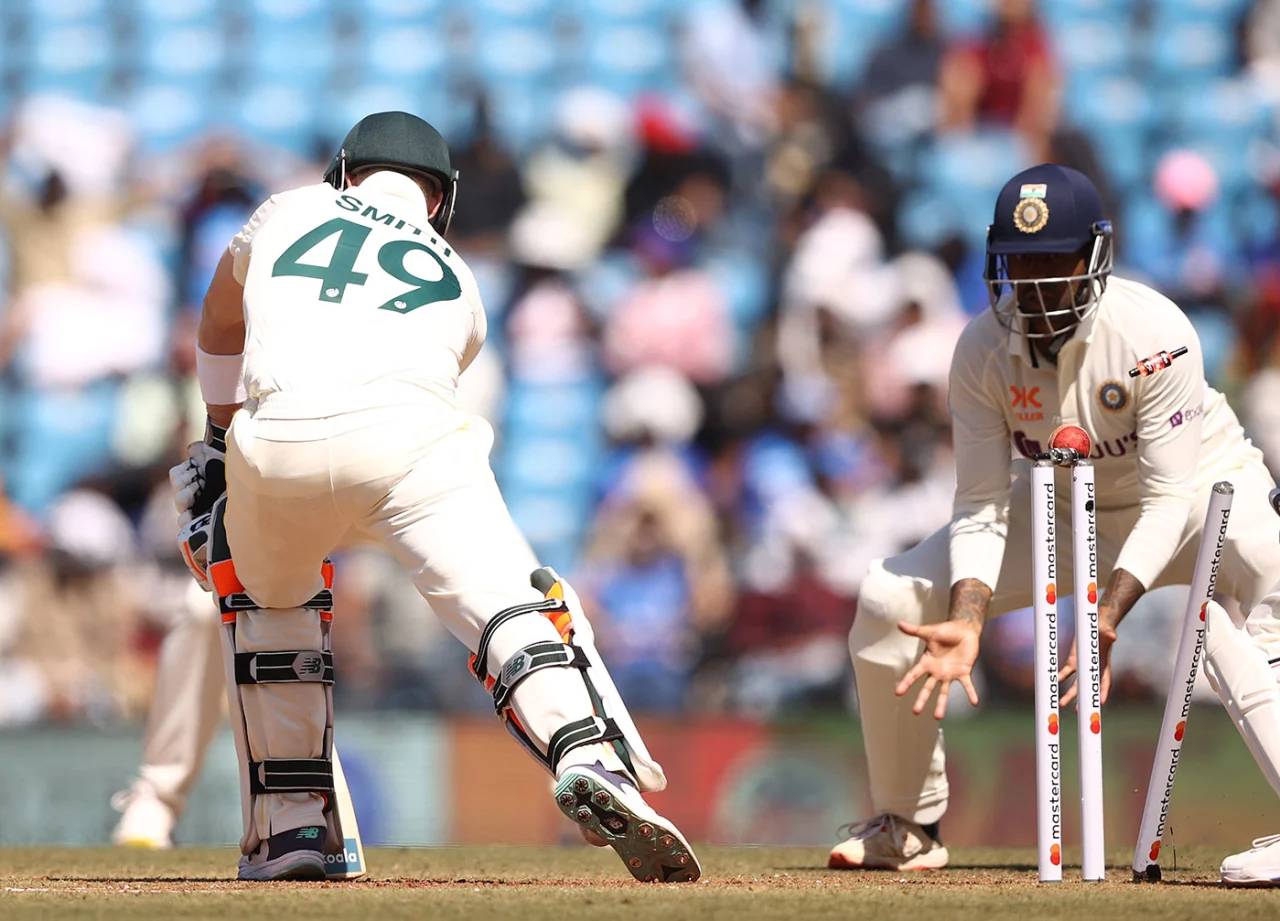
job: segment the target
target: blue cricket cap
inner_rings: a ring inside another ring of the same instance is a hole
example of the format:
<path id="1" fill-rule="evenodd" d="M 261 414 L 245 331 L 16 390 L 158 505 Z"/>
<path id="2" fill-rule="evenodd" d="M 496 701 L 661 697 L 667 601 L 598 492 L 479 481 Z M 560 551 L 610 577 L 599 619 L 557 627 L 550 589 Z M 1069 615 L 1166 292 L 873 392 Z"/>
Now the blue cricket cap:
<path id="1" fill-rule="evenodd" d="M 1106 222 L 1101 198 L 1095 186 L 1083 173 L 1060 165 L 1046 163 L 1032 167 L 1017 174 L 1003 187 L 997 199 L 993 222 L 989 229 L 987 252 L 992 255 L 1005 255 L 1043 253 L 1069 253 L 1078 251 L 1093 242 L 1095 225 Z"/>

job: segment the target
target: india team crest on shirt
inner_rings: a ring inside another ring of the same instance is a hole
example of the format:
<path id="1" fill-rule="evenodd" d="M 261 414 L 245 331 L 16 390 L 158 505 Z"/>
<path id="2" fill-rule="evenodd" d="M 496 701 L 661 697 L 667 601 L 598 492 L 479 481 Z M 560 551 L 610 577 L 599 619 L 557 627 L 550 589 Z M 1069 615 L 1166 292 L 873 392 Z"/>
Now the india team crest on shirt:
<path id="1" fill-rule="evenodd" d="M 1016 207 L 1013 216 L 1015 227 L 1023 233 L 1032 234 L 1039 232 L 1046 226 L 1049 218 L 1049 209 L 1045 200 L 1040 197 L 1021 197 Z"/>
<path id="2" fill-rule="evenodd" d="M 1112 412 L 1118 412 L 1124 409 L 1128 402 L 1128 393 L 1122 384 L 1117 381 L 1106 381 L 1099 388 L 1097 395 L 1099 403 L 1103 409 Z"/>

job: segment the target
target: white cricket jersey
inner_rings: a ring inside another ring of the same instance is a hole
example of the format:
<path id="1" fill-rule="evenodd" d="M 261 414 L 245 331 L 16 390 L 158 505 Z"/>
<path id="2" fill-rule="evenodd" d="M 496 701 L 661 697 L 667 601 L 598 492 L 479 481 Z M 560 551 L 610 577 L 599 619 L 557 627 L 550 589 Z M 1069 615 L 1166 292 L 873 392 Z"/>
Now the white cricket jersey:
<path id="1" fill-rule="evenodd" d="M 957 486 L 951 531 L 951 582 L 973 577 L 994 588 L 998 579 L 1004 547 L 1011 482 L 1011 450 L 1029 458 L 1045 450 L 1051 431 L 1060 423 L 1078 424 L 1092 437 L 1098 506 L 1102 510 L 1139 506 L 1140 514 L 1115 563 L 1150 587 L 1174 554 L 1195 493 L 1249 460 L 1261 460 L 1224 397 L 1205 383 L 1200 342 L 1190 322 L 1175 304 L 1144 284 L 1112 277 L 1097 308 L 1061 349 L 1056 366 L 1030 352 L 1022 335 L 1004 330 L 990 310 L 972 321 L 962 335 L 951 363 L 950 391 L 957 469 Z M 1183 346 L 1190 351 L 1150 377 L 1129 378 L 1128 372 L 1140 359 Z"/>
<path id="2" fill-rule="evenodd" d="M 245 383 L 250 400 L 259 402 L 273 394 L 284 395 L 297 415 L 319 417 L 372 406 L 420 403 L 453 408 L 458 377 L 480 349 L 486 333 L 486 320 L 474 277 L 461 258 L 430 225 L 424 201 L 405 177 L 380 172 L 344 192 L 321 183 L 276 194 L 258 209 L 231 244 L 235 278 L 244 285 L 245 343 Z"/>

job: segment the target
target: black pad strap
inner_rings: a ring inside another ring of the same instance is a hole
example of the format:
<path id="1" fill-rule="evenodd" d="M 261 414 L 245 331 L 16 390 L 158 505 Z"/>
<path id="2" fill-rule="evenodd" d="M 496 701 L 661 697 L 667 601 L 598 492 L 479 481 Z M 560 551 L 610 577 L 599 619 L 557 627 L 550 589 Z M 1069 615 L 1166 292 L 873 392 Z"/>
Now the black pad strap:
<path id="1" fill-rule="evenodd" d="M 566 724 L 554 733 L 550 739 L 546 759 L 553 773 L 564 755 L 576 748 L 599 742 L 610 742 L 623 739 L 623 734 L 613 719 L 602 719 L 594 716 Z"/>
<path id="2" fill-rule="evenodd" d="M 583 650 L 575 646 L 554 641 L 541 641 L 527 646 L 513 654 L 504 665 L 492 691 L 496 711 L 500 714 L 506 707 L 515 688 L 537 670 L 550 667 L 575 667 L 585 671 L 591 665 Z"/>
<path id="3" fill-rule="evenodd" d="M 559 610 L 565 604 L 557 599 L 545 599 L 541 601 L 510 607 L 495 614 L 486 624 L 481 634 L 471 671 L 483 683 L 488 678 L 487 663 L 488 648 L 497 629 L 515 617 L 527 614 L 537 614 Z"/>
<path id="4" fill-rule="evenodd" d="M 247 593 L 239 592 L 219 597 L 220 612 L 224 614 L 236 612 L 261 609 Z M 331 611 L 333 607 L 333 598 L 332 591 L 324 588 L 300 607 L 312 610 Z"/>
<path id="5" fill-rule="evenodd" d="M 287 650 L 289 651 L 241 652 L 235 654 L 235 675 L 237 685 L 296 682 L 334 684 L 333 654 L 319 650 Z"/>
<path id="6" fill-rule="evenodd" d="M 276 759 L 257 762 L 249 761 L 250 794 L 257 795 L 276 793 L 298 793 L 302 792 L 333 793 L 334 789 L 332 761 L 322 758 Z"/>

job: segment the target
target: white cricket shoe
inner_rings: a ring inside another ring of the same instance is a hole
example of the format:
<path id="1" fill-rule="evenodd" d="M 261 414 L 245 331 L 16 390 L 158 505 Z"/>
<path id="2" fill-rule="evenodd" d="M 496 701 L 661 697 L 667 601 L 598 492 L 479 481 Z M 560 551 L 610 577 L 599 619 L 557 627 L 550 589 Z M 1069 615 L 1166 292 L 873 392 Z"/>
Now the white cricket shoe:
<path id="1" fill-rule="evenodd" d="M 692 882 L 700 877 L 700 865 L 689 844 L 674 825 L 655 811 L 629 781 L 597 764 L 568 766 L 559 776 L 556 786 L 556 800 L 561 811 L 583 829 L 584 838 L 590 843 L 602 842 L 614 848 L 635 879 L 644 882 Z"/>
<path id="2" fill-rule="evenodd" d="M 275 834 L 260 845 L 255 853 L 240 857 L 237 879 L 255 881 L 322 881 L 326 879 L 326 863 L 323 851 L 326 829 L 320 826 L 308 826 Z"/>
<path id="3" fill-rule="evenodd" d="M 1280 835 L 1273 835 L 1254 840 L 1250 850 L 1227 857 L 1221 865 L 1220 872 L 1222 880 L 1228 886 L 1253 886 L 1260 887 L 1280 885 Z"/>
<path id="4" fill-rule="evenodd" d="M 830 854 L 828 866 L 833 869 L 882 869 L 899 871 L 910 870 L 940 869 L 946 867 L 949 859 L 947 849 L 933 838 L 918 824 L 910 820 L 889 814 L 884 814 L 849 827 L 850 837 L 833 848 Z"/>
<path id="5" fill-rule="evenodd" d="M 172 845 L 172 831 L 177 819 L 172 809 L 160 800 L 152 784 L 138 778 L 129 789 L 114 794 L 110 801 L 112 808 L 123 814 L 112 833 L 111 838 L 113 845 L 152 849 L 169 849 Z"/>

